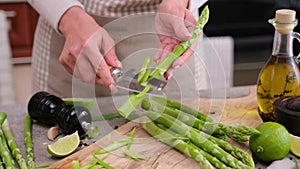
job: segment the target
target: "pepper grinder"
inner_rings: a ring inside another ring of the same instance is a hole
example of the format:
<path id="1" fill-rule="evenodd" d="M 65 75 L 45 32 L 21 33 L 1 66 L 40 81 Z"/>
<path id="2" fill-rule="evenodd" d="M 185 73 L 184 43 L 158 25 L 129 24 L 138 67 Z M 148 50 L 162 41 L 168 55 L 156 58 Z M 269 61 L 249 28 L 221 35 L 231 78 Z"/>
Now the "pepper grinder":
<path id="1" fill-rule="evenodd" d="M 68 135 L 74 133 L 76 130 L 80 136 L 84 135 L 89 128 L 91 123 L 91 115 L 89 110 L 82 106 L 66 105 L 61 98 L 44 91 L 40 91 L 33 95 L 30 99 L 28 105 L 28 112 L 32 119 L 42 124 L 50 126 L 56 125 L 60 128 L 62 133 Z"/>

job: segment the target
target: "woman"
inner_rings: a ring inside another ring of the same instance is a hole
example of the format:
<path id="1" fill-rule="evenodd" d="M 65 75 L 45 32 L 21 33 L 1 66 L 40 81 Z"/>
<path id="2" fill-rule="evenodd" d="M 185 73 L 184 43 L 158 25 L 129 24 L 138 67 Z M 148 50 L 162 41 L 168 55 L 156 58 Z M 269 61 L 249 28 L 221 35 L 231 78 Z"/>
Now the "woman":
<path id="1" fill-rule="evenodd" d="M 83 89 L 90 89 L 92 84 L 96 84 L 95 91 L 103 95 L 117 92 L 116 84 L 110 73 L 110 67 L 122 67 L 122 63 L 125 57 L 145 48 L 160 48 L 154 55 L 154 61 L 159 62 L 182 41 L 186 40 L 190 38 L 190 32 L 196 20 L 189 8 L 193 7 L 195 12 L 203 2 L 191 0 L 45 0 L 41 1 L 35 0 L 27 0 L 39 12 L 40 16 L 35 36 L 32 60 L 33 76 L 33 87 L 34 91 L 43 90 L 52 93 L 61 97 L 71 97 L 75 95 L 81 96 L 95 94 L 93 89 L 90 94 Z M 188 50 L 184 55 L 177 59 L 164 75 L 166 79 L 170 79 L 175 68 L 181 66 L 192 54 L 192 50 Z M 159 34 L 154 36 L 153 30 Z M 132 32 L 141 32 L 143 33 L 132 34 Z M 128 16 L 142 16 L 137 18 Z M 128 31 L 125 35 L 121 33 Z"/>

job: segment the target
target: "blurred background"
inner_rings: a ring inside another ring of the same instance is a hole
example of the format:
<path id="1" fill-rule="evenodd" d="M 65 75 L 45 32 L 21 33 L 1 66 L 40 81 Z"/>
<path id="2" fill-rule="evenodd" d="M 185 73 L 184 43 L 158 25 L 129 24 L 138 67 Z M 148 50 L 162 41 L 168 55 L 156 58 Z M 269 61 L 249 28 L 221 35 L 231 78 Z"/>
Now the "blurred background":
<path id="1" fill-rule="evenodd" d="M 293 9 L 297 11 L 297 19 L 300 12 L 300 0 L 209 0 L 208 3 L 211 12 L 209 21 L 204 30 L 205 35 L 209 38 L 222 37 L 231 37 L 233 40 L 233 47 L 232 80 L 231 85 L 236 86 L 255 85 L 260 70 L 267 59 L 271 54 L 274 29 L 268 22 L 268 19 L 274 18 L 276 9 L 285 8 Z M 31 55 L 34 32 L 38 17 L 36 11 L 29 6 L 25 0 L 0 0 L 0 82 L 0 88 L 1 102 L 12 96 L 9 102 L 26 103 L 31 95 Z M 295 41 L 295 47 L 294 49 L 295 55 L 299 53 L 299 43 Z M 226 48 L 227 44 L 219 44 L 220 48 Z M 300 32 L 300 26 L 297 26 L 295 31 Z"/>
<path id="2" fill-rule="evenodd" d="M 273 42 L 274 29 L 272 25 L 268 23 L 268 19 L 271 19 L 275 17 L 275 10 L 283 8 L 292 9 L 296 11 L 296 18 L 299 18 L 300 12 L 300 0 L 223 0 L 209 0 L 208 3 L 210 7 L 210 17 L 208 23 L 204 29 L 204 33 L 209 37 L 230 36 L 234 39 L 234 53 L 233 84 L 234 86 L 255 84 L 259 73 L 264 63 L 268 58 L 271 55 Z M 300 47 L 299 43 L 295 41 L 294 50 L 295 55 L 298 55 Z M 293 31 L 300 32 L 300 28 L 299 24 Z"/>

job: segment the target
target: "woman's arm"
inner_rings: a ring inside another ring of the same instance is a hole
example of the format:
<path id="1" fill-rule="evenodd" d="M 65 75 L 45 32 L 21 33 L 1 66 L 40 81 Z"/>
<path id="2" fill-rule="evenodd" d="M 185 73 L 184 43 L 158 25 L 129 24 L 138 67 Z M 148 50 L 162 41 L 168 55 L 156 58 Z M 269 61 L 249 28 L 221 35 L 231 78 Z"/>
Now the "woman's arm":
<path id="1" fill-rule="evenodd" d="M 84 11 L 83 5 L 76 0 L 27 0 L 40 14 L 45 20 L 47 20 L 56 31 L 64 36 L 66 40 L 63 49 L 59 58 L 60 62 L 68 72 L 84 82 L 90 83 L 94 83 L 98 85 L 105 85 L 109 91 L 114 93 L 117 91 L 114 80 L 109 69 L 111 67 L 121 67 L 121 63 L 116 56 L 114 46 L 114 41 L 106 31 L 98 25 L 92 17 Z"/>
<path id="2" fill-rule="evenodd" d="M 27 1 L 40 15 L 42 17 L 49 22 L 50 25 L 59 33 L 60 33 L 58 26 L 60 20 L 64 13 L 70 8 L 74 6 L 79 6 L 80 8 L 84 8 L 82 4 L 77 0 L 27 0 Z"/>

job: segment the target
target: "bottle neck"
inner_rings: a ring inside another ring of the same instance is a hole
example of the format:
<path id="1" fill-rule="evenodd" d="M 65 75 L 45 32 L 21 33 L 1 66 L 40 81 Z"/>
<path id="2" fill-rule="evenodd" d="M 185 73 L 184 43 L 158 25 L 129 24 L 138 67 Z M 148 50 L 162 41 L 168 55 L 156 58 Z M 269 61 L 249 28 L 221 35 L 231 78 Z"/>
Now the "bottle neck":
<path id="1" fill-rule="evenodd" d="M 292 32 L 291 32 L 287 34 L 283 34 L 279 33 L 276 29 L 274 36 L 273 45 L 272 55 L 277 56 L 281 56 L 292 57 L 293 55 L 293 39 Z"/>

